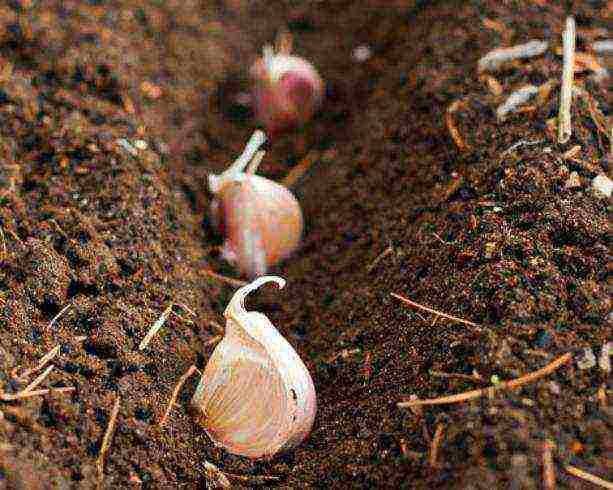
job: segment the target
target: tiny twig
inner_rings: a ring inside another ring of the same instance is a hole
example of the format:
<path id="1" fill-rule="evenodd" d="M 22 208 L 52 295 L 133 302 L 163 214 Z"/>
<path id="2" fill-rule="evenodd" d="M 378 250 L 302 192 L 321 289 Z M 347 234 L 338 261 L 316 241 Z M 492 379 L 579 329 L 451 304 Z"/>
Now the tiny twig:
<path id="1" fill-rule="evenodd" d="M 315 151 L 311 151 L 295 166 L 293 167 L 282 182 L 285 187 L 290 188 L 294 186 L 304 175 L 311 167 L 315 161 L 319 158 L 319 153 Z"/>
<path id="2" fill-rule="evenodd" d="M 572 354 L 568 353 L 563 355 L 544 367 L 538 370 L 513 380 L 499 383 L 499 384 L 490 386 L 486 388 L 473 390 L 459 394 L 424 400 L 416 399 L 398 403 L 397 406 L 403 408 L 407 408 L 415 406 L 424 405 L 452 404 L 482 397 L 486 394 L 505 389 L 513 389 L 543 377 L 551 373 L 572 359 Z"/>
<path id="3" fill-rule="evenodd" d="M 430 449 L 430 453 L 429 462 L 431 467 L 433 468 L 437 467 L 437 459 L 439 447 L 442 439 L 444 426 L 441 422 L 436 426 Z"/>
<path id="4" fill-rule="evenodd" d="M 543 452 L 542 456 L 543 462 L 543 488 L 546 490 L 555 490 L 556 486 L 556 480 L 553 462 L 553 456 L 552 451 L 555 447 L 554 442 L 548 439 L 543 442 Z"/>
<path id="5" fill-rule="evenodd" d="M 581 151 L 581 147 L 580 145 L 576 145 L 567 151 L 562 155 L 562 159 L 567 160 L 571 159 L 573 160 L 578 156 Z"/>
<path id="6" fill-rule="evenodd" d="M 434 370 L 430 370 L 430 375 L 435 377 L 453 379 L 460 379 L 473 382 L 482 383 L 484 381 L 482 377 L 473 375 L 469 375 L 460 373 L 447 373 L 439 371 Z"/>
<path id="7" fill-rule="evenodd" d="M 181 303 L 175 303 L 175 306 L 177 306 L 183 309 L 192 315 L 192 316 L 196 317 L 198 315 L 194 312 L 195 311 L 186 305 L 187 304 Z"/>
<path id="8" fill-rule="evenodd" d="M 104 478 L 104 463 L 105 455 L 109 448 L 113 434 L 120 406 L 120 398 L 118 395 L 114 404 L 106 431 L 103 438 L 98 458 L 96 464 L 98 472 L 98 480 L 99 486 L 101 486 Z"/>
<path id="9" fill-rule="evenodd" d="M 59 354 L 60 350 L 60 345 L 57 345 L 41 358 L 38 364 L 34 367 L 26 370 L 21 375 L 17 377 L 17 380 L 22 380 L 44 368 L 45 365 Z"/>
<path id="10" fill-rule="evenodd" d="M 575 52 L 576 34 L 575 21 L 573 17 L 568 17 L 566 21 L 566 27 L 563 34 L 563 69 L 559 111 L 558 118 L 558 143 L 565 143 L 569 140 L 572 133 L 571 116 L 571 110 L 573 83 L 575 64 L 574 60 Z"/>
<path id="11" fill-rule="evenodd" d="M 574 466 L 570 465 L 567 465 L 563 467 L 567 472 L 577 477 L 601 487 L 607 489 L 613 489 L 613 483 L 589 473 L 582 470 Z"/>
<path id="12" fill-rule="evenodd" d="M 409 299 L 399 294 L 395 293 L 391 293 L 392 296 L 400 300 L 409 305 L 447 319 L 468 325 L 476 327 L 480 327 L 480 325 L 470 321 L 444 313 L 434 309 L 424 306 Z"/>
<path id="13" fill-rule="evenodd" d="M 143 339 L 139 345 L 139 350 L 145 349 L 153 337 L 160 329 L 163 326 L 170 314 L 175 303 L 170 303 L 167 307 L 158 318 L 152 325 Z"/>
<path id="14" fill-rule="evenodd" d="M 228 477 L 236 479 L 243 481 L 255 483 L 260 483 L 266 481 L 276 481 L 280 480 L 280 477 L 268 475 L 259 475 L 249 476 L 241 475 L 230 473 L 225 473 Z"/>
<path id="15" fill-rule="evenodd" d="M 525 140 L 520 140 L 512 145 L 504 151 L 501 153 L 500 158 L 504 157 L 509 154 L 511 153 L 518 148 L 522 146 L 531 146 L 539 144 L 544 142 L 546 140 L 535 140 L 531 141 Z"/>
<path id="16" fill-rule="evenodd" d="M 46 368 L 44 372 L 42 373 L 26 387 L 23 391 L 25 393 L 32 391 L 47 377 L 54 368 L 54 365 L 51 365 Z"/>
<path id="17" fill-rule="evenodd" d="M 53 318 L 48 325 L 47 329 L 50 330 L 54 326 L 57 321 L 73 304 L 69 303 L 56 315 Z"/>
<path id="18" fill-rule="evenodd" d="M 504 63 L 518 59 L 533 57 L 543 54 L 548 48 L 548 41 L 532 40 L 527 43 L 505 48 L 498 48 L 489 52 L 478 61 L 478 72 L 489 71 L 494 71 L 501 67 Z"/>
<path id="19" fill-rule="evenodd" d="M 533 97 L 539 93 L 539 88 L 531 84 L 527 84 L 512 92 L 503 103 L 496 110 L 497 119 L 502 122 L 506 119 L 507 115 L 518 111 L 520 106 L 526 103 Z"/>
<path id="20" fill-rule="evenodd" d="M 8 394 L 0 392 L 0 400 L 5 401 L 14 401 L 20 399 L 29 398 L 31 397 L 54 393 L 62 393 L 74 391 L 76 389 L 73 387 L 57 387 L 59 388 L 43 389 L 31 391 L 27 391 L 23 390 L 15 394 Z"/>
<path id="21" fill-rule="evenodd" d="M 453 102 L 448 108 L 445 115 L 445 119 L 446 125 L 452 139 L 460 151 L 467 151 L 471 147 L 465 142 L 461 136 L 454 119 L 453 114 L 461 107 L 465 107 L 465 102 L 462 98 Z"/>
<path id="22" fill-rule="evenodd" d="M 444 240 L 436 233 L 432 233 L 433 236 L 439 240 L 442 244 L 447 245 L 454 245 L 454 242 L 448 242 Z"/>
<path id="23" fill-rule="evenodd" d="M 165 412 L 158 425 L 163 426 L 167 419 L 182 387 L 189 377 L 193 375 L 197 370 L 196 365 L 191 365 L 189 369 L 182 375 L 175 387 L 172 394 Z"/>
<path id="24" fill-rule="evenodd" d="M 217 273 L 207 268 L 201 270 L 208 276 L 235 287 L 242 287 L 249 284 L 245 281 L 228 277 Z"/>
<path id="25" fill-rule="evenodd" d="M 2 228 L 0 225 L 0 236 L 2 243 L 2 247 L 3 251 L 2 256 L 0 259 L 1 260 L 7 259 L 6 258 L 8 254 L 7 249 L 5 238 L 5 236 Z"/>
<path id="26" fill-rule="evenodd" d="M 368 273 L 372 272 L 377 265 L 381 262 L 381 260 L 390 255 L 394 252 L 392 245 L 389 245 L 386 249 L 377 256 L 368 267 L 367 270 Z"/>
<path id="27" fill-rule="evenodd" d="M 214 330 L 219 334 L 215 335 L 210 339 L 202 345 L 207 346 L 213 345 L 217 343 L 222 340 L 225 334 L 225 330 L 223 326 L 216 322 L 212 320 L 208 320 L 207 323 Z"/>
<path id="28" fill-rule="evenodd" d="M 189 308 L 185 307 L 185 305 L 177 303 L 170 303 L 167 307 L 153 324 L 139 345 L 139 350 L 143 350 L 147 347 L 151 340 L 157 333 L 165 323 L 172 312 L 172 308 L 175 306 L 179 306 L 183 308 L 191 314 L 195 316 L 195 313 Z"/>

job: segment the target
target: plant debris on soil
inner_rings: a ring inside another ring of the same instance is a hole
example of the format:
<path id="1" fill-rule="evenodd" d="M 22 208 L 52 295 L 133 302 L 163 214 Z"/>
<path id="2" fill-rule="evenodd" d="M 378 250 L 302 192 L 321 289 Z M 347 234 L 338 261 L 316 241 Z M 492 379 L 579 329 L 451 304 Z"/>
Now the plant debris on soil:
<path id="1" fill-rule="evenodd" d="M 51 2 L 16 0 L 0 4 L 0 392 L 0 488 L 189 488 L 221 486 L 468 488 L 611 488 L 611 376 L 610 197 L 602 192 L 611 176 L 610 54 L 592 47 L 609 39 L 610 1 L 554 2 L 523 0 L 320 2 L 103 0 Z M 269 460 L 251 461 L 214 447 L 187 410 L 201 371 L 214 348 L 226 304 L 242 279 L 219 255 L 221 239 L 210 224 L 206 175 L 224 169 L 240 152 L 255 127 L 247 99 L 249 63 L 286 27 L 294 36 L 294 51 L 315 64 L 328 84 L 324 108 L 304 130 L 270 141 L 260 173 L 291 185 L 303 207 L 307 227 L 301 249 L 272 272 L 288 279 L 286 289 L 265 288 L 250 301 L 250 308 L 265 313 L 293 345 L 313 375 L 319 406 L 312 432 L 303 445 Z M 557 136 L 562 70 L 562 35 L 568 15 L 576 19 L 576 52 L 570 140 L 560 145 Z M 495 50 L 533 42 L 547 42 L 547 49 L 479 70 L 479 60 Z M 431 405 L 419 402 L 474 391 L 456 403 Z M 529 95 L 503 107 L 519 89 Z"/>

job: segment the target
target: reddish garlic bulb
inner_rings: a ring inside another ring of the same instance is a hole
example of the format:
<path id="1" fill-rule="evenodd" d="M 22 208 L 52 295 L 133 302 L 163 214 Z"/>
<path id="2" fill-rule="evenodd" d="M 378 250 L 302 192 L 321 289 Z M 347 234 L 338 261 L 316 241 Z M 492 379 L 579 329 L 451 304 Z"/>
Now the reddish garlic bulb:
<path id="1" fill-rule="evenodd" d="M 227 320 L 224 338 L 217 346 L 207 364 L 192 401 L 193 406 L 201 424 L 214 442 L 232 453 L 256 459 L 270 457 L 279 451 L 299 445 L 310 432 L 316 411 L 316 395 L 312 379 L 306 367 L 296 352 L 272 324 L 266 316 L 258 312 L 245 310 L 244 300 L 248 294 L 267 282 L 275 282 L 281 289 L 285 284 L 285 280 L 275 276 L 263 276 L 237 291 L 226 308 L 224 315 Z"/>
<path id="2" fill-rule="evenodd" d="M 257 120 L 266 128 L 266 132 L 272 137 L 287 130 L 302 126 L 311 119 L 313 115 L 320 105 L 324 95 L 324 82 L 313 65 L 302 58 L 290 54 L 292 42 L 288 42 L 275 53 L 271 45 L 264 46 L 263 55 L 252 65 L 250 73 L 253 80 L 253 95 L 254 109 Z"/>
<path id="3" fill-rule="evenodd" d="M 299 245 L 303 228 L 303 219 L 300 205 L 289 189 L 275 182 L 254 174 L 264 154 L 259 149 L 265 140 L 264 132 L 257 130 L 253 135 L 242 154 L 231 167 L 221 174 L 209 176 L 209 189 L 216 196 L 211 205 L 212 218 L 225 238 L 222 253 L 224 259 L 235 265 L 242 274 L 253 277 L 265 274 L 269 267 L 288 257 Z"/>

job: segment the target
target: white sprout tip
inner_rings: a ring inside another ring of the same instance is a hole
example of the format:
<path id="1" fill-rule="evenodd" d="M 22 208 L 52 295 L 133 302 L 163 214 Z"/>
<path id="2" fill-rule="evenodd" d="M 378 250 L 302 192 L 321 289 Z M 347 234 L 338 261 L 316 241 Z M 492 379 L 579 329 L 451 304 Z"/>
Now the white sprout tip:
<path id="1" fill-rule="evenodd" d="M 261 130 L 256 130 L 250 138 L 241 154 L 228 169 L 218 175 L 213 174 L 209 174 L 208 179 L 209 190 L 213 193 L 217 193 L 227 181 L 240 181 L 240 176 L 249 163 L 254 159 L 260 147 L 264 144 L 267 139 L 265 133 Z"/>
<path id="2" fill-rule="evenodd" d="M 257 130 L 256 129 L 247 143 L 242 153 L 235 161 L 229 169 L 225 172 L 234 173 L 242 172 L 253 158 L 259 149 L 266 141 L 266 134 L 261 130 Z"/>

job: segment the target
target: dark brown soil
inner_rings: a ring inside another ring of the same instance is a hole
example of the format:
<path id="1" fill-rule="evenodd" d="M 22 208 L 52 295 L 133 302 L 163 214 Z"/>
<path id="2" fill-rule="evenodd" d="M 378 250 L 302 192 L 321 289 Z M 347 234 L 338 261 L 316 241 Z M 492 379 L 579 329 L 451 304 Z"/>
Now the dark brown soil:
<path id="1" fill-rule="evenodd" d="M 597 82 L 589 70 L 576 75 L 584 94 L 573 102 L 573 137 L 560 146 L 554 132 L 562 64 L 559 48 L 565 16 L 574 12 L 578 26 L 578 50 L 588 52 L 592 41 L 610 36 L 611 2 L 496 1 L 292 2 L 114 0 L 46 2 L 16 0 L 0 3 L 0 382 L 4 393 L 16 393 L 34 378 L 15 380 L 54 346 L 62 347 L 44 387 L 75 386 L 75 391 L 0 403 L 0 488 L 93 488 L 98 480 L 96 461 L 114 402 L 120 397 L 120 410 L 104 471 L 104 488 L 190 488 L 207 486 L 205 460 L 234 475 L 277 477 L 273 480 L 229 478 L 234 484 L 300 487 L 542 488 L 544 446 L 551 440 L 557 488 L 593 488 L 565 470 L 570 465 L 611 480 L 611 376 L 598 362 L 603 345 L 611 339 L 609 200 L 590 189 L 594 176 L 611 173 L 609 80 Z M 234 276 L 215 250 L 221 240 L 209 226 L 206 174 L 223 168 L 238 155 L 254 127 L 249 110 L 236 100 L 247 89 L 246 70 L 262 47 L 285 25 L 293 32 L 295 51 L 316 63 L 329 86 L 325 106 L 305 131 L 273 142 L 261 170 L 278 180 L 307 155 L 317 162 L 295 188 L 308 224 L 302 249 L 273 271 L 289 280 L 283 292 L 267 287 L 249 305 L 267 314 L 301 354 L 315 381 L 319 407 L 313 431 L 305 444 L 270 461 L 250 461 L 215 449 L 186 410 L 198 379 L 188 380 L 165 427 L 157 426 L 177 381 L 192 363 L 202 368 L 214 347 L 203 345 L 215 334 L 208 322 L 219 321 L 234 288 L 203 274 L 203 268 Z M 544 378 L 468 402 L 410 410 L 396 405 L 413 395 L 428 398 L 463 392 L 529 374 L 569 351 L 574 358 Z M 504 93 L 495 96 L 477 72 L 477 60 L 493 48 L 536 39 L 548 39 L 552 46 L 543 56 L 510 64 L 494 74 Z M 494 111 L 510 92 L 528 82 L 539 86 L 552 79 L 551 91 L 500 123 Z M 137 350 L 142 337 L 170 302 L 184 303 L 198 313 L 191 323 L 172 316 L 145 351 Z M 409 307 L 389 295 L 393 292 L 480 325 L 471 327 Z M 466 148 L 459 150 L 445 122 L 448 106 L 462 99 L 451 120 Z M 369 45 L 373 57 L 360 64 L 351 57 L 354 47 Z M 438 454 L 432 462 L 433 439 L 438 427 Z M 50 321 L 67 305 L 72 305 L 54 322 Z"/>

